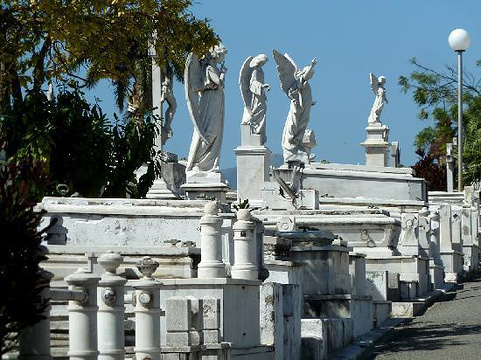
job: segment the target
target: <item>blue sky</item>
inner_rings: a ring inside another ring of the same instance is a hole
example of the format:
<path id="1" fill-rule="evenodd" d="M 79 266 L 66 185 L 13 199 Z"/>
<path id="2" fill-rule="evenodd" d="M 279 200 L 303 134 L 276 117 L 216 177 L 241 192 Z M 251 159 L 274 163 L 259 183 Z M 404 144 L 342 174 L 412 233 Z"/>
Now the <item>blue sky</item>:
<path id="1" fill-rule="evenodd" d="M 221 162 L 221 169 L 235 166 L 234 148 L 240 144 L 240 124 L 243 107 L 238 85 L 239 68 L 248 56 L 266 52 L 270 61 L 264 66 L 266 82 L 272 86 L 268 96 L 267 129 L 267 147 L 274 153 L 281 153 L 281 135 L 290 102 L 281 90 L 272 55 L 272 48 L 289 54 L 300 67 L 307 65 L 313 57 L 317 57 L 316 73 L 310 82 L 316 104 L 313 108 L 309 127 L 315 130 L 318 146 L 312 151 L 317 155 L 316 160 L 324 159 L 332 162 L 358 164 L 364 164 L 364 149 L 358 144 L 366 138 L 365 126 L 374 97 L 369 85 L 369 72 L 386 76 L 388 103 L 383 110 L 382 122 L 390 127 L 390 141 L 399 141 L 402 153 L 401 162 L 409 166 L 417 161 L 412 143 L 417 132 L 430 123 L 417 119 L 417 109 L 410 94 L 403 94 L 397 84 L 399 75 L 408 75 L 412 69 L 408 59 L 415 56 L 423 64 L 441 71 L 445 65 L 456 65 L 456 54 L 449 48 L 447 37 L 454 28 L 464 28 L 471 34 L 472 44 L 464 56 L 465 69 L 481 78 L 481 71 L 475 67 L 476 60 L 481 58 L 481 0 L 475 0 L 338 0 L 334 1 L 314 0 L 293 1 L 281 0 L 204 0 L 196 2 L 191 11 L 198 17 L 208 18 L 228 50 L 226 61 L 227 69 L 225 94 L 226 100 L 225 128 Z M 166 150 L 183 157 L 187 156 L 192 133 L 192 124 L 187 112 L 182 85 L 176 84 L 174 88 L 179 107 L 173 122 L 174 137 L 166 144 Z M 94 94 L 103 100 L 103 108 L 113 111 L 109 90 L 104 85 Z"/>

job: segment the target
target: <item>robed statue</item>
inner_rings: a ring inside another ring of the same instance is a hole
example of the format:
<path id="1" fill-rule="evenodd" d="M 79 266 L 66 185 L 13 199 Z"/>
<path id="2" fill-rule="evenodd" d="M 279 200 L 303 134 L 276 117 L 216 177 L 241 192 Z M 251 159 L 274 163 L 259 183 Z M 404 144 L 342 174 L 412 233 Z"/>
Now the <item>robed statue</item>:
<path id="1" fill-rule="evenodd" d="M 293 60 L 286 54 L 273 50 L 273 55 L 277 64 L 277 68 L 282 89 L 290 100 L 290 106 L 283 132 L 282 139 L 283 156 L 285 162 L 296 161 L 307 164 L 309 163 L 308 151 L 304 148 L 303 141 L 305 131 L 309 121 L 311 108 L 314 104 L 312 98 L 311 88 L 308 81 L 312 78 L 317 60 L 314 58 L 309 65 L 299 70 Z"/>
<path id="2" fill-rule="evenodd" d="M 173 135 L 172 126 L 171 126 L 177 107 L 177 103 L 173 91 L 173 71 L 170 65 L 168 65 L 161 71 L 161 98 L 160 100 L 161 104 L 166 103 L 167 107 L 164 112 L 161 116 L 163 121 L 162 128 L 162 145 L 164 145 L 168 139 L 170 139 Z"/>
<path id="3" fill-rule="evenodd" d="M 254 57 L 249 56 L 244 62 L 241 68 L 239 78 L 239 82 L 241 93 L 244 103 L 244 110 L 241 125 L 250 125 L 252 133 L 260 135 L 261 139 L 261 144 L 265 144 L 266 140 L 266 119 L 267 103 L 266 92 L 270 90 L 270 86 L 264 82 L 264 72 L 262 67 L 268 60 L 267 55 L 260 54 Z"/>
<path id="4" fill-rule="evenodd" d="M 384 106 L 388 101 L 386 95 L 386 91 L 384 87 L 386 79 L 383 75 L 378 78 L 372 73 L 370 73 L 370 83 L 372 91 L 375 95 L 375 99 L 368 119 L 368 125 L 381 125 L 380 117 Z"/>
<path id="5" fill-rule="evenodd" d="M 194 129 L 188 159 L 186 171 L 203 172 L 219 171 L 219 159 L 223 135 L 224 119 L 224 80 L 227 69 L 224 65 L 225 56 L 228 50 L 222 45 L 217 45 L 211 49 L 210 53 L 201 59 L 192 53 L 188 57 L 184 74 L 186 99 L 190 116 L 194 125 Z"/>

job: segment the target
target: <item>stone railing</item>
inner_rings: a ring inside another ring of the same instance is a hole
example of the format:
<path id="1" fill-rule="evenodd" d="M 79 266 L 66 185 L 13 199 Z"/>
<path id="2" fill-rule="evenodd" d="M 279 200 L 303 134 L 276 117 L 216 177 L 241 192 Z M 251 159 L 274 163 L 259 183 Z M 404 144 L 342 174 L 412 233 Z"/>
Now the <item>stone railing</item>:
<path id="1" fill-rule="evenodd" d="M 54 274 L 45 271 L 43 297 L 52 304 L 58 301 L 68 301 L 68 315 L 69 343 L 68 356 L 72 359 L 124 359 L 126 355 L 125 336 L 125 306 L 130 305 L 134 308 L 135 324 L 135 359 L 159 359 L 166 357 L 161 354 L 195 352 L 200 356 L 216 356 L 223 359 L 229 350 L 231 344 L 222 342 L 220 310 L 220 300 L 209 296 L 174 296 L 165 299 L 164 305 L 165 309 L 161 308 L 161 294 L 163 283 L 152 277 L 160 263 L 149 257 L 144 257 L 137 264 L 137 268 L 142 275 L 141 279 L 128 281 L 116 272 L 124 259 L 118 254 L 111 252 L 101 255 L 97 260 L 102 269 L 100 274 L 94 272 L 90 269 L 82 268 L 64 278 L 69 289 L 51 289 L 49 285 Z M 205 206 L 205 214 L 201 219 L 201 259 L 198 275 L 201 280 L 227 278 L 226 266 L 222 261 L 222 235 L 220 231 L 222 220 L 218 214 L 218 205 L 213 202 Z M 234 263 L 232 267 L 232 279 L 258 280 L 257 242 L 254 221 L 247 210 L 241 210 L 238 215 L 238 221 L 234 226 Z M 50 336 L 50 305 L 44 313 L 45 319 L 34 326 L 24 330 L 20 337 L 19 359 L 51 359 Z M 161 350 L 161 316 L 165 316 L 165 343 Z"/>

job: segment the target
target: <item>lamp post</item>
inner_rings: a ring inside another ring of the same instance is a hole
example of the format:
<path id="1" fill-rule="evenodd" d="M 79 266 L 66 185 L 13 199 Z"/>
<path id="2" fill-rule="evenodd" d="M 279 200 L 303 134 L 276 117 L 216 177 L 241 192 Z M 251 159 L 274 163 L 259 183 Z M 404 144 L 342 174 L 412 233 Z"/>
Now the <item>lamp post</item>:
<path id="1" fill-rule="evenodd" d="M 459 192 L 463 191 L 463 162 L 462 158 L 463 146 L 463 141 L 462 137 L 463 131 L 462 95 L 462 53 L 470 47 L 471 39 L 467 31 L 463 29 L 454 29 L 449 36 L 448 41 L 451 48 L 458 53 L 458 190 Z"/>

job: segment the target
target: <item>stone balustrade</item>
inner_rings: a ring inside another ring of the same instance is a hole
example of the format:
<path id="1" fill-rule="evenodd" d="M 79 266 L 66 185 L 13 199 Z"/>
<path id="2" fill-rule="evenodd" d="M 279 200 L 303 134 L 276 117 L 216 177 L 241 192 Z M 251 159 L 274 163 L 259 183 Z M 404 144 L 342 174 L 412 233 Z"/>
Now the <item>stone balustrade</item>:
<path id="1" fill-rule="evenodd" d="M 70 359 L 83 360 L 97 359 L 106 360 L 124 359 L 126 355 L 125 344 L 125 304 L 133 306 L 135 317 L 135 358 L 158 360 L 163 358 L 161 346 L 161 317 L 165 316 L 165 350 L 168 354 L 195 352 L 205 355 L 223 358 L 230 348 L 230 344 L 221 342 L 221 299 L 208 295 L 197 297 L 191 295 L 167 298 L 165 302 L 165 313 L 161 306 L 161 292 L 163 283 L 152 277 L 160 263 L 149 257 L 144 257 L 136 265 L 142 276 L 139 280 L 128 280 L 116 272 L 123 261 L 122 256 L 109 251 L 97 258 L 95 254 L 89 254 L 90 263 L 99 263 L 97 267 L 82 268 L 64 278 L 69 289 L 50 289 L 49 285 L 52 274 L 45 271 L 45 285 L 44 298 L 54 301 L 68 301 L 69 346 L 68 355 Z M 234 263 L 232 269 L 232 279 L 254 280 L 251 285 L 259 286 L 259 268 L 262 263 L 260 259 L 258 226 L 248 210 L 239 210 L 238 220 L 234 227 Z M 198 274 L 199 280 L 205 283 L 222 279 L 227 280 L 226 267 L 222 258 L 223 251 L 221 227 L 223 219 L 218 216 L 218 203 L 212 202 L 205 205 L 205 215 L 200 219 L 202 248 Z M 50 350 L 50 324 L 48 307 L 45 314 L 46 320 L 23 332 L 20 349 L 20 359 L 51 359 Z M 243 290 L 246 285 L 239 285 Z"/>

